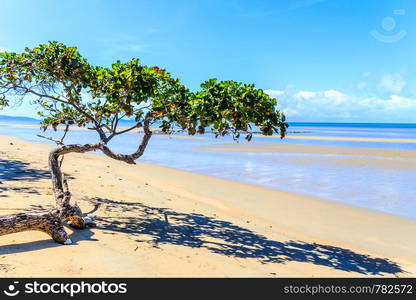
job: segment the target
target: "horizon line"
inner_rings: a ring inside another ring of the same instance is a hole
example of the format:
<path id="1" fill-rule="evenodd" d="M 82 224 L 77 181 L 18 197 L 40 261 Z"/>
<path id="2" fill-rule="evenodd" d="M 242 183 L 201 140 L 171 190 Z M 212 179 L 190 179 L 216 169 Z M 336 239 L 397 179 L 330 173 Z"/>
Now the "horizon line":
<path id="1" fill-rule="evenodd" d="M 344 122 L 324 121 L 289 121 L 286 123 L 290 124 L 303 123 L 324 124 L 399 124 L 416 125 L 416 122 L 365 122 Z M 39 121 L 41 121 L 41 119 L 33 118 L 35 117 L 21 116 L 16 116 L 4 115 L 0 114 L 0 117 L 15 118 L 22 118 L 34 120 Z M 124 119 L 120 121 L 133 121 L 131 120 L 127 120 Z"/>

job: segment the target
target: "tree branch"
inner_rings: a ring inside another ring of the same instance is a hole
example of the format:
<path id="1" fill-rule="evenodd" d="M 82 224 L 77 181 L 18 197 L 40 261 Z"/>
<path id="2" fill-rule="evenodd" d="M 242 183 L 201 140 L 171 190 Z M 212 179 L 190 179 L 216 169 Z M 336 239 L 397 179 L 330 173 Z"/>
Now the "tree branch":
<path id="1" fill-rule="evenodd" d="M 136 151 L 130 155 L 114 153 L 106 144 L 107 143 L 102 143 L 100 148 L 104 154 L 114 159 L 123 161 L 130 164 L 135 164 L 135 160 L 142 156 L 152 135 L 152 131 L 150 129 L 150 124 L 152 116 L 149 112 L 145 117 L 144 126 L 143 124 L 144 131 L 144 135 L 142 139 L 141 143 Z M 138 125 L 130 128 L 124 131 L 126 132 L 138 127 Z"/>
<path id="2" fill-rule="evenodd" d="M 97 120 L 83 109 L 73 102 L 63 100 L 63 99 L 52 96 L 49 95 L 45 93 L 43 94 L 39 93 L 36 91 L 23 85 L 13 84 L 14 89 L 23 89 L 26 93 L 30 93 L 35 95 L 41 98 L 46 98 L 59 102 L 70 105 L 76 109 L 79 113 L 85 116 L 95 125 L 95 129 L 99 135 L 101 140 L 105 140 L 107 139 L 106 134 L 105 134 Z"/>
<path id="3" fill-rule="evenodd" d="M 52 138 L 53 137 L 42 136 L 44 135 L 37 134 L 38 137 L 46 139 L 56 143 L 58 145 L 64 146 L 62 145 L 64 145 L 60 140 Z"/>
<path id="4" fill-rule="evenodd" d="M 131 127 L 121 131 L 117 132 L 114 131 L 107 139 L 107 142 L 111 140 L 114 136 L 126 133 L 136 128 L 139 128 L 140 126 L 140 125 L 138 122 L 137 124 Z"/>
<path id="5" fill-rule="evenodd" d="M 58 206 L 68 206 L 71 197 L 70 193 L 66 189 L 64 181 L 63 176 L 58 159 L 61 156 L 68 153 L 83 153 L 100 149 L 101 143 L 95 144 L 88 144 L 82 145 L 78 144 L 66 145 L 61 146 L 51 151 L 49 157 L 49 165 L 52 175 L 52 184 L 56 202 Z"/>

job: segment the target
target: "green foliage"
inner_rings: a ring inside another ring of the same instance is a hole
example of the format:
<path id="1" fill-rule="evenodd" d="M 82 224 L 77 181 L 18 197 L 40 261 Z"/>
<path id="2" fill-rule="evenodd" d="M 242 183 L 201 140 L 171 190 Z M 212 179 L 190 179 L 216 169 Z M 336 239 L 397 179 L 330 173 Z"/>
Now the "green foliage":
<path id="1" fill-rule="evenodd" d="M 211 79 L 201 84 L 201 90 L 195 92 L 191 91 L 164 69 L 143 65 L 136 58 L 126 63 L 118 61 L 108 68 L 93 66 L 79 54 L 75 47 L 69 47 L 57 42 L 51 42 L 32 49 L 26 48 L 23 53 L 0 53 L 0 105 L 4 105 L 15 95 L 23 97 L 27 95 L 36 96 L 42 111 L 38 113 L 42 118 L 43 129 L 50 127 L 55 128 L 60 124 L 74 124 L 80 127 L 90 126 L 97 130 L 104 130 L 110 134 L 117 134 L 117 124 L 120 119 L 126 118 L 136 120 L 136 127 L 143 126 L 146 117 L 153 122 L 161 121 L 160 129 L 169 134 L 175 124 L 192 135 L 197 133 L 202 134 L 209 130 L 219 136 L 230 134 L 237 139 L 241 133 L 246 134 L 246 139 L 250 141 L 253 124 L 263 135 L 271 135 L 277 133 L 284 137 L 287 126 L 284 115 L 276 109 L 276 100 L 250 84 L 244 84 L 233 81 L 219 81 Z"/>
<path id="2" fill-rule="evenodd" d="M 219 135 L 225 135 L 231 133 L 238 138 L 240 132 L 248 132 L 251 128 L 251 124 L 258 126 L 264 135 L 271 135 L 280 131 L 283 135 L 287 126 L 281 122 L 284 117 L 276 108 L 276 99 L 272 98 L 261 90 L 256 88 L 251 84 L 244 84 L 233 81 L 225 81 L 219 82 L 215 79 L 211 79 L 201 84 L 202 90 L 196 93 L 195 97 L 191 103 L 192 107 L 192 116 L 199 119 L 199 125 L 197 131 L 204 134 L 204 127 L 213 125 L 213 132 Z M 249 140 L 252 135 L 248 135 Z"/>

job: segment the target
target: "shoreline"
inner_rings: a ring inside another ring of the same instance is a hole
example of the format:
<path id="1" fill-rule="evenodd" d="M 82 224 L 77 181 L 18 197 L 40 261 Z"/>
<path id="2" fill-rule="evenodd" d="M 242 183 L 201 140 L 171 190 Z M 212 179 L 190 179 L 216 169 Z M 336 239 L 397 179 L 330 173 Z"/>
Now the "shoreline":
<path id="1" fill-rule="evenodd" d="M 309 135 L 311 136 L 299 135 L 291 135 L 289 134 L 284 137 L 287 139 L 312 140 L 335 141 L 345 141 L 362 142 L 397 143 L 407 143 L 411 144 L 416 143 L 416 139 L 400 138 L 382 138 L 360 137 L 343 137 L 321 136 L 317 136 Z M 158 135 L 165 135 L 175 137 L 175 133 L 180 133 L 181 131 L 176 132 L 171 135 L 163 133 L 158 127 L 154 127 L 156 128 L 152 128 L 153 132 Z M 39 128 L 39 125 L 13 124 L 13 126 L 25 128 Z M 254 132 L 253 137 L 260 137 L 270 139 L 281 139 L 277 136 L 264 136 Z M 70 130 L 90 130 L 87 128 L 82 128 L 75 126 L 70 126 Z M 143 133 L 142 129 L 138 128 L 131 131 L 129 134 L 138 133 Z M 197 135 L 191 136 L 189 137 L 193 138 L 205 139 L 207 138 Z M 63 126 L 58 126 L 58 130 L 64 130 Z M 0 123 L 0 125 L 10 126 L 6 123 Z M 129 127 L 120 127 L 120 130 L 126 129 Z"/>
<path id="2" fill-rule="evenodd" d="M 359 208 L 340 203 L 280 191 L 256 185 L 223 179 L 139 162 L 136 166 L 129 166 L 102 156 L 89 154 L 72 154 L 65 159 L 64 171 L 75 178 L 69 181 L 74 200 L 78 202 L 83 210 L 100 221 L 96 229 L 73 232 L 71 237 L 76 243 L 70 246 L 57 246 L 44 233 L 28 232 L 2 236 L 0 250 L 5 265 L 10 265 L 8 271 L 0 271 L 5 276 L 66 276 L 71 277 L 82 276 L 206 276 L 271 277 L 322 276 L 416 276 L 416 242 L 410 238 L 416 229 L 416 221 L 384 213 Z M 14 162 L 16 168 L 29 169 L 38 176 L 21 175 L 28 177 L 4 181 L 0 195 L 2 213 L 6 214 L 50 204 L 45 198 L 51 193 L 47 167 L 47 153 L 52 146 L 24 141 L 16 137 L 0 136 L 0 147 L 3 163 Z M 62 255 L 68 255 L 77 267 L 60 262 L 46 260 L 57 251 Z M 167 213 L 172 232 L 164 233 L 163 218 L 162 210 Z M 333 255 L 335 261 L 318 259 L 328 253 Z M 196 228 L 196 235 L 188 234 L 187 228 Z M 40 261 L 33 264 L 33 250 Z M 376 260 L 384 266 L 376 270 Z M 100 257 L 93 257 L 97 251 L 102 251 Z M 237 249 L 244 249 L 245 253 L 239 253 Z M 270 259 L 265 264 L 261 259 Z M 112 261 L 104 263 L 110 256 Z M 135 220 L 139 214 L 144 217 Z M 30 264 L 30 271 L 24 266 Z"/>

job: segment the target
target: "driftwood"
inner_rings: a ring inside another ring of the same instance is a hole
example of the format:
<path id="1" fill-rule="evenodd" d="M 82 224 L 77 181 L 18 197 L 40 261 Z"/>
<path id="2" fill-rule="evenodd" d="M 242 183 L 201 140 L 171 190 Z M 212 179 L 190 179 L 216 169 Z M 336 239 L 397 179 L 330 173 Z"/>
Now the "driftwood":
<path id="1" fill-rule="evenodd" d="M 129 155 L 115 153 L 106 145 L 113 135 L 107 137 L 104 132 L 99 130 L 101 141 L 95 144 L 78 144 L 64 145 L 62 141 L 66 134 L 68 127 L 61 141 L 50 138 L 46 138 L 55 141 L 59 146 L 51 151 L 49 155 L 49 167 L 52 177 L 52 186 L 56 204 L 54 208 L 48 212 L 42 214 L 26 213 L 21 213 L 3 216 L 0 217 L 0 235 L 4 235 L 18 232 L 35 230 L 44 232 L 51 236 L 54 241 L 63 244 L 71 244 L 71 241 L 63 226 L 66 220 L 70 226 L 81 229 L 95 225 L 84 217 L 81 210 L 77 204 L 71 205 L 71 194 L 69 190 L 67 181 L 61 169 L 63 156 L 70 153 L 82 153 L 99 150 L 108 156 L 114 159 L 123 161 L 129 164 L 135 164 L 135 160 L 139 158 L 144 152 L 152 133 L 150 129 L 150 116 L 148 116 L 144 123 L 144 135 L 137 151 Z"/>

